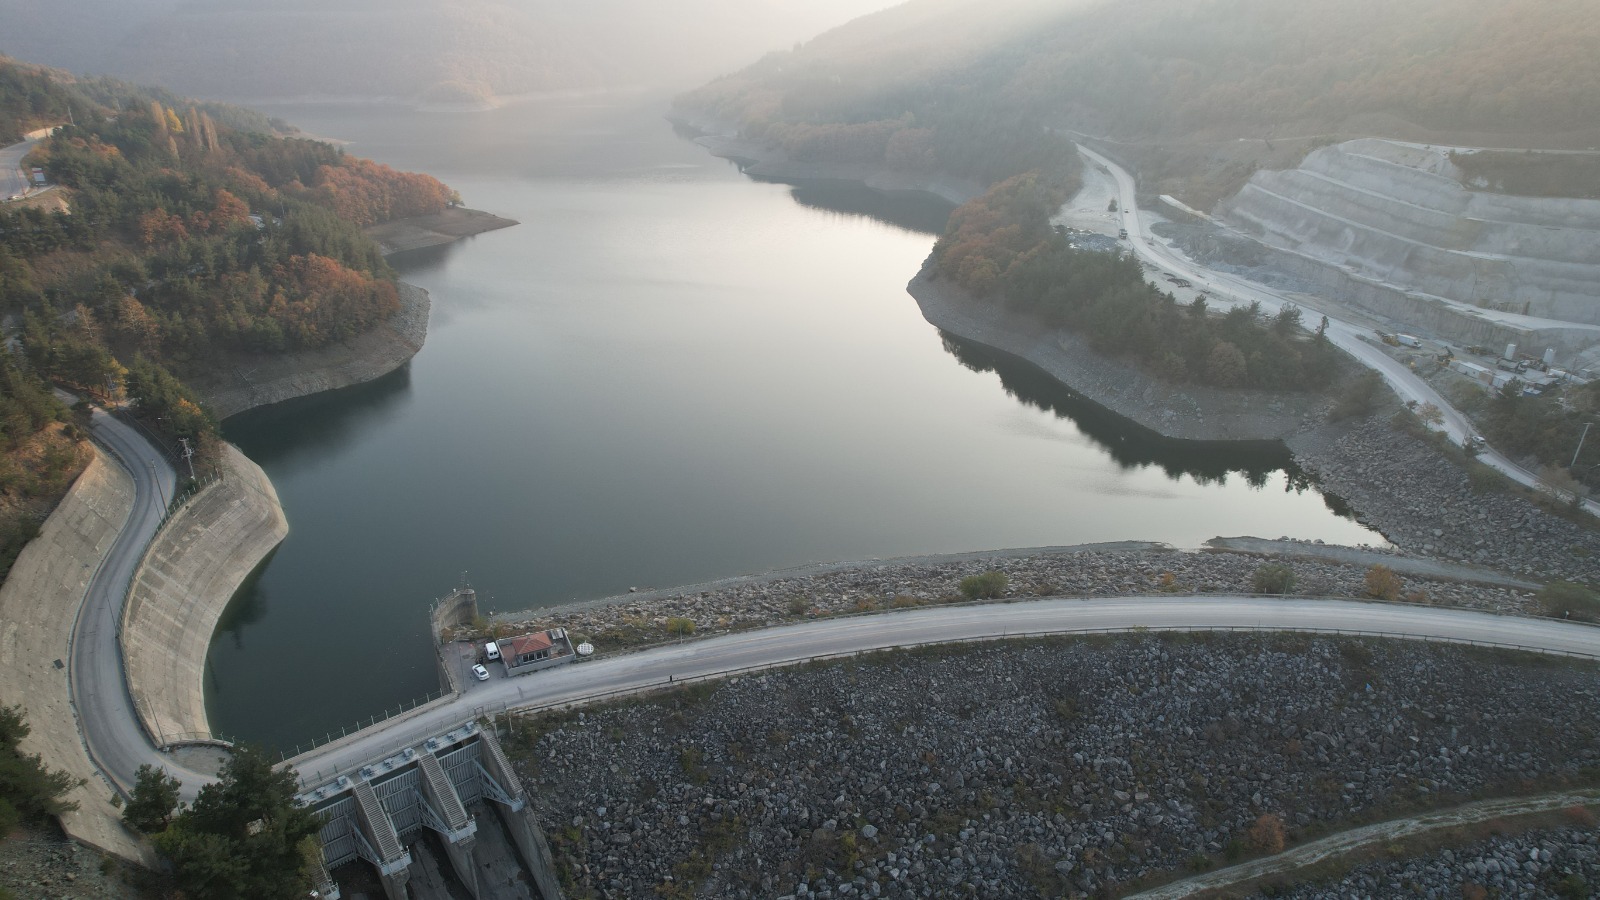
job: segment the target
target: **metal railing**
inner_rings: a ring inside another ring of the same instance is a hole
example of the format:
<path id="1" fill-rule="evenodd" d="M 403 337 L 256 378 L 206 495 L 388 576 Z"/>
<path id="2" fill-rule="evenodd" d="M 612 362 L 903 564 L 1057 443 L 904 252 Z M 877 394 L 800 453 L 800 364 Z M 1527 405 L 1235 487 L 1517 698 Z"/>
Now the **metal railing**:
<path id="1" fill-rule="evenodd" d="M 419 710 L 444 700 L 453 699 L 458 694 L 445 690 L 440 690 L 398 705 L 392 711 L 386 708 L 383 713 L 372 716 L 365 720 L 359 720 L 349 728 L 342 727 L 336 735 L 332 730 L 321 737 L 311 739 L 305 744 L 296 743 L 292 754 L 286 749 L 278 751 L 278 762 L 285 762 L 337 741 L 401 717 L 405 717 Z M 461 721 L 473 721 L 469 718 Z"/>

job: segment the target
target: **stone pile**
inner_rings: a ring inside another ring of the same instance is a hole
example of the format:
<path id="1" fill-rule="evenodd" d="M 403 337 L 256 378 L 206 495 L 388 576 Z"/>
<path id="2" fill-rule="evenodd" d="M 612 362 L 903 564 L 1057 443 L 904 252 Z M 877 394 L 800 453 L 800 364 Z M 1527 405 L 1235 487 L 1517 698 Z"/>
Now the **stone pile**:
<path id="1" fill-rule="evenodd" d="M 1498 491 L 1475 492 L 1466 471 L 1441 458 L 1437 450 L 1420 440 L 1397 430 L 1381 418 L 1371 418 L 1333 440 L 1295 448 L 1298 461 L 1318 476 L 1323 488 L 1345 499 L 1393 543 L 1412 553 L 1477 564 L 1505 571 L 1529 574 L 1539 578 L 1584 581 L 1600 581 L 1600 529 L 1585 527 L 1547 512 L 1517 494 Z"/>
<path id="2" fill-rule="evenodd" d="M 61 900 L 134 900 L 143 894 L 122 879 L 123 868 L 95 852 L 66 840 L 45 830 L 28 827 L 16 831 L 0 844 L 0 887 L 16 897 Z"/>
<path id="3" fill-rule="evenodd" d="M 829 898 L 1088 894 L 1146 876 L 1182 872 L 1202 855 L 1218 862 L 1262 844 L 1262 816 L 1295 833 L 1409 805 L 1446 805 L 1475 792 L 1570 777 L 1600 762 L 1600 749 L 1577 724 L 1600 716 L 1600 683 L 1592 666 L 1543 662 L 1454 647 L 1325 638 L 1236 636 L 1082 639 L 903 653 L 738 679 L 615 707 L 521 721 L 509 742 L 575 893 L 604 897 L 671 896 Z"/>

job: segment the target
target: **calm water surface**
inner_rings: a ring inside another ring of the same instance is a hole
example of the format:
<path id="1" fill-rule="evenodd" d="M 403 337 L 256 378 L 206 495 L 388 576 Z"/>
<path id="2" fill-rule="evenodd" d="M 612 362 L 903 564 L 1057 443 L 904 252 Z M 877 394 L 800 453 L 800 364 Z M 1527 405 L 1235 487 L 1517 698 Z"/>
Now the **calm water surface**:
<path id="1" fill-rule="evenodd" d="M 284 748 L 437 689 L 424 613 L 467 572 L 491 608 L 509 610 L 820 561 L 1142 538 L 1192 546 L 1220 533 L 1380 542 L 1285 469 L 1287 454 L 1274 446 L 1188 445 L 1162 441 L 1086 405 L 1025 364 L 946 337 L 925 322 L 903 287 L 927 254 L 947 212 L 935 203 L 891 203 L 857 192 L 756 183 L 670 131 L 657 100 L 626 97 L 534 102 L 476 115 L 326 107 L 269 110 L 318 135 L 349 140 L 351 152 L 440 176 L 475 206 L 520 220 L 520 226 L 393 260 L 404 276 L 433 294 L 428 344 L 407 368 L 371 384 L 230 419 L 225 433 L 271 474 L 289 516 L 291 535 L 230 607 L 210 653 L 210 705 L 217 730 Z"/>

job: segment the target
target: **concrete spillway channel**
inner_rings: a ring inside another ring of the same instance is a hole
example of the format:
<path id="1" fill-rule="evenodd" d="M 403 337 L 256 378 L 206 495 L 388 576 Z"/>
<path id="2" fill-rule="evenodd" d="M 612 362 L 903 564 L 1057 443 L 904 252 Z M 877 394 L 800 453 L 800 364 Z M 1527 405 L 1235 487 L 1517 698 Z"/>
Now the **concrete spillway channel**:
<path id="1" fill-rule="evenodd" d="M 343 898 L 342 882 L 368 883 L 374 875 L 388 900 L 405 900 L 409 897 L 450 897 L 461 891 L 476 900 L 511 897 L 557 900 L 562 897 L 548 845 L 523 788 L 493 732 L 469 723 L 300 794 L 297 798 L 322 818 L 323 875 L 321 888 L 324 898 Z M 442 861 L 435 848 L 443 847 Z"/>

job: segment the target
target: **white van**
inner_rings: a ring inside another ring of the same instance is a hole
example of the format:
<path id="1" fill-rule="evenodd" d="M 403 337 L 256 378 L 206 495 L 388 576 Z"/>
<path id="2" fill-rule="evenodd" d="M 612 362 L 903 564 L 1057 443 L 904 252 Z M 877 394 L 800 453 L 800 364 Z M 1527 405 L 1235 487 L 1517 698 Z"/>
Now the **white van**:
<path id="1" fill-rule="evenodd" d="M 486 659 L 489 661 L 495 661 L 501 659 L 501 655 L 496 641 L 488 641 L 484 647 Z"/>

